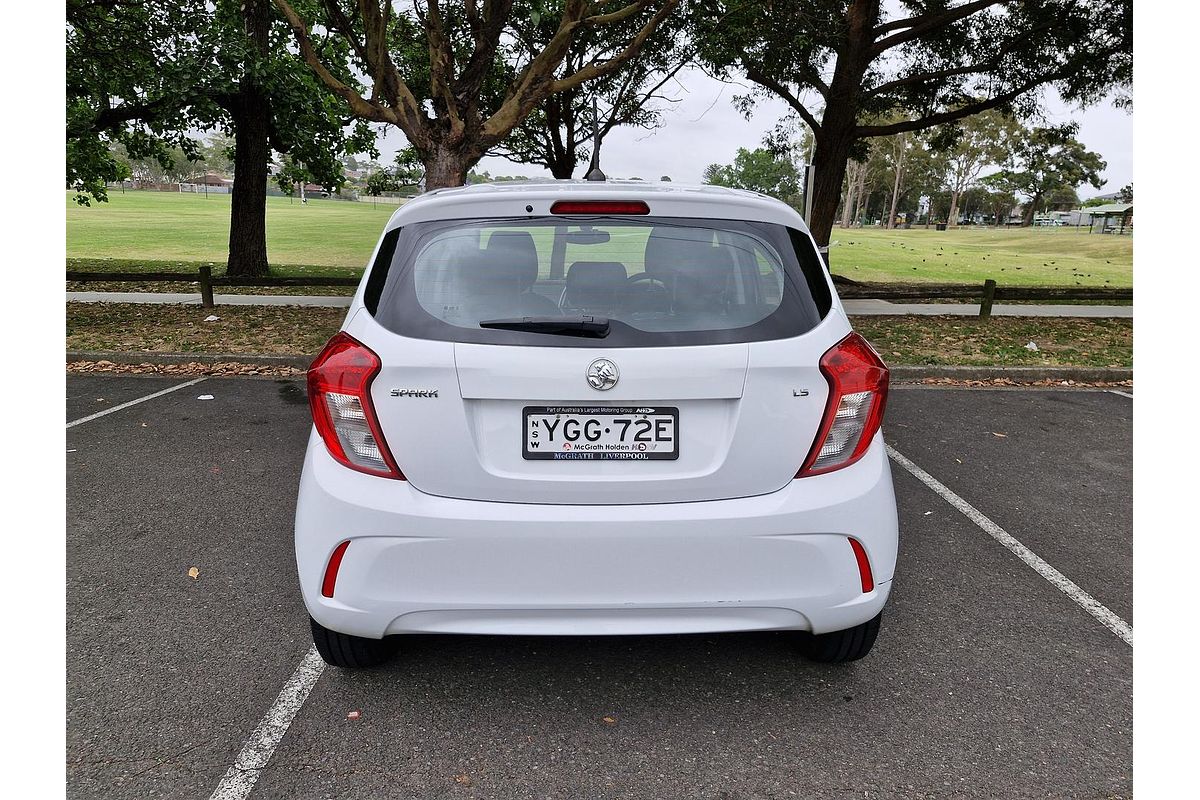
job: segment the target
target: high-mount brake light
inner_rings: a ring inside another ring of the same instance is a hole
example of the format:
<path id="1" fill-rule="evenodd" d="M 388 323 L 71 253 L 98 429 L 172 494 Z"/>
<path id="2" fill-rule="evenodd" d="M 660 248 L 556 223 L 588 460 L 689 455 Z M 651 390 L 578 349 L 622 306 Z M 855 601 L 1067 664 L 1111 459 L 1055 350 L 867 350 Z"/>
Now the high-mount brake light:
<path id="1" fill-rule="evenodd" d="M 552 214 L 568 215 L 579 214 L 631 215 L 645 215 L 651 213 L 647 203 L 640 201 L 567 201 L 561 200 L 553 203 L 550 210 Z"/>
<path id="2" fill-rule="evenodd" d="M 823 355 L 820 361 L 820 368 L 829 385 L 830 391 L 825 413 L 812 447 L 796 478 L 833 471 L 853 464 L 865 454 L 882 423 L 889 385 L 889 370 L 872 346 L 857 333 L 851 333 Z"/>
<path id="3" fill-rule="evenodd" d="M 396 464 L 382 435 L 370 396 L 370 384 L 382 366 L 378 356 L 364 345 L 344 332 L 339 332 L 330 340 L 307 372 L 308 397 L 314 423 L 330 454 L 339 462 L 350 468 L 373 475 L 403 480 L 403 476 Z"/>

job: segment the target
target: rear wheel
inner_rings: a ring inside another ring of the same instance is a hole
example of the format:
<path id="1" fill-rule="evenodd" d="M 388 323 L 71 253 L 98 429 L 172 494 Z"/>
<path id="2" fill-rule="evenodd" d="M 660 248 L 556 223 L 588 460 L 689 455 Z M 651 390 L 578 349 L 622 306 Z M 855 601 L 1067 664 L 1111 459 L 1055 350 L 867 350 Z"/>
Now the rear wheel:
<path id="1" fill-rule="evenodd" d="M 869 653 L 877 637 L 881 622 L 882 612 L 868 621 L 848 629 L 821 634 L 805 634 L 801 645 L 802 653 L 810 660 L 827 663 L 841 663 L 853 661 L 863 658 Z"/>
<path id="2" fill-rule="evenodd" d="M 318 652 L 325 662 L 334 666 L 353 669 L 375 666 L 384 663 L 393 655 L 397 648 L 395 638 L 386 638 L 378 640 L 341 633 L 326 628 L 310 617 L 313 641 Z"/>

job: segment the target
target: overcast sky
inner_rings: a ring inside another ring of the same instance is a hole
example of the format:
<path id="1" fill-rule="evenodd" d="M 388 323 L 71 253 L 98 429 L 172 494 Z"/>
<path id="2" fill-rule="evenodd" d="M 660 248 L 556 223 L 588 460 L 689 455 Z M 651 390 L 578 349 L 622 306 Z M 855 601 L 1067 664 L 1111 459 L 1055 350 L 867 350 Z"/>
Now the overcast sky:
<path id="1" fill-rule="evenodd" d="M 677 181 L 699 183 L 703 169 L 710 163 L 731 163 L 739 147 L 753 149 L 789 110 L 782 100 L 770 99 L 759 102 L 751 119 L 746 121 L 734 107 L 732 98 L 749 90 L 746 85 L 722 83 L 698 71 L 682 72 L 672 91 L 678 102 L 664 103 L 663 126 L 655 131 L 618 127 L 605 140 L 601 153 L 603 169 L 611 176 L 656 179 L 665 174 Z M 1055 97 L 1047 103 L 1048 121 L 1056 124 L 1074 119 L 1080 123 L 1079 139 L 1090 149 L 1100 153 L 1107 163 L 1105 188 L 1098 190 L 1086 185 L 1079 189 L 1081 198 L 1116 191 L 1132 180 L 1132 115 L 1103 104 L 1081 111 L 1067 107 Z M 499 175 L 549 176 L 549 172 L 535 166 L 516 164 L 497 157 L 484 157 L 477 170 Z M 406 140 L 394 126 L 389 127 L 378 143 L 384 160 L 389 161 Z"/>

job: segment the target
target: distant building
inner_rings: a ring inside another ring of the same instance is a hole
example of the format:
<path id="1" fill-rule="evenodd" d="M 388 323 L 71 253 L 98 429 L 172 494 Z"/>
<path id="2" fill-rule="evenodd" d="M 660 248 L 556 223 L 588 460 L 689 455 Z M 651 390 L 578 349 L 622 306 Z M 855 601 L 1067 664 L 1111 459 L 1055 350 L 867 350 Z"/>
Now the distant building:
<path id="1" fill-rule="evenodd" d="M 1127 234 L 1132 231 L 1133 215 L 1133 203 L 1113 203 L 1080 209 L 1080 213 L 1088 218 L 1082 224 L 1088 224 L 1090 232 Z"/>
<path id="2" fill-rule="evenodd" d="M 216 186 L 232 186 L 234 180 L 217 173 L 206 173 L 188 182 L 199 185 Z"/>
<path id="3" fill-rule="evenodd" d="M 206 194 L 226 194 L 231 193 L 234 180 L 217 173 L 207 173 L 178 184 L 178 192 L 188 192 Z"/>

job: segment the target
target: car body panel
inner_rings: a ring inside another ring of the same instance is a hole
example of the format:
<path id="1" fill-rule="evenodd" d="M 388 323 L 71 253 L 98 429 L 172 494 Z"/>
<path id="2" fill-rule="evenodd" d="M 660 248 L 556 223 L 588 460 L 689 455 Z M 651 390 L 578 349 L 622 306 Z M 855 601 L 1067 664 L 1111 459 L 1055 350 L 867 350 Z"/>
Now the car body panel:
<path id="1" fill-rule="evenodd" d="M 894 494 L 881 432 L 858 463 L 826 474 L 796 478 L 825 410 L 829 388 L 817 362 L 852 329 L 826 273 L 832 304 L 820 323 L 800 336 L 762 341 L 670 347 L 530 347 L 402 337 L 378 324 L 363 304 L 370 265 L 342 328 L 375 352 L 383 365 L 371 384 L 370 399 L 405 481 L 356 472 L 334 461 L 315 431 L 309 439 L 296 513 L 296 553 L 304 601 L 314 619 L 331 630 L 372 638 L 403 633 L 616 634 L 788 629 L 824 632 L 851 627 L 877 616 L 890 590 L 899 539 Z M 808 234 L 797 212 L 776 200 L 739 190 L 655 183 L 559 181 L 443 189 L 412 199 L 391 216 L 386 231 L 421 221 L 545 216 L 557 199 L 640 199 L 658 216 L 767 221 Z M 680 458 L 660 461 L 540 461 L 523 459 L 519 420 L 525 405 L 643 405 L 679 408 Z M 618 382 L 605 392 L 590 387 L 585 371 L 595 358 L 610 358 L 621 370 Z M 319 590 L 331 552 L 349 540 L 332 599 Z M 849 539 L 860 541 L 867 553 L 876 586 L 865 594 Z"/>

